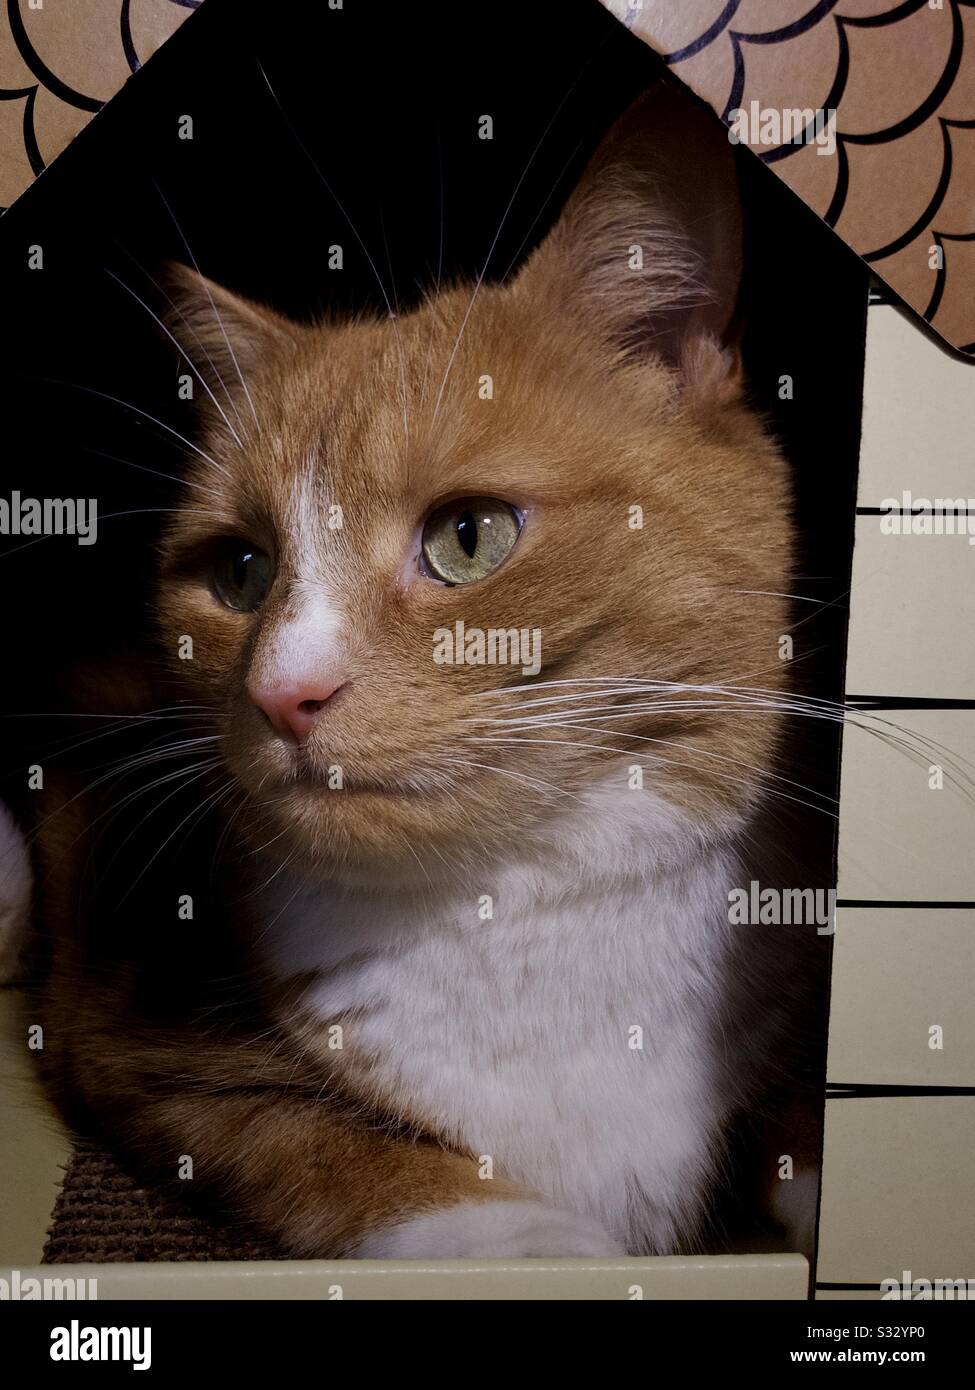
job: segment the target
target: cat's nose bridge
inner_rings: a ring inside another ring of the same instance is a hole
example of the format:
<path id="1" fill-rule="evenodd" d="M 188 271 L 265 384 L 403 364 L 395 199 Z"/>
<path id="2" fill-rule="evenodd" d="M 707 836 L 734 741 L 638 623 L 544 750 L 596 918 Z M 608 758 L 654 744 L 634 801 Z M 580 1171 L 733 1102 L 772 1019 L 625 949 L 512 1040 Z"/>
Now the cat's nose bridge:
<path id="1" fill-rule="evenodd" d="M 329 703 L 346 682 L 348 673 L 341 632 L 341 613 L 320 595 L 308 597 L 262 634 L 246 684 L 248 699 L 264 714 L 275 731 L 284 738 L 301 743 L 308 736 Z"/>

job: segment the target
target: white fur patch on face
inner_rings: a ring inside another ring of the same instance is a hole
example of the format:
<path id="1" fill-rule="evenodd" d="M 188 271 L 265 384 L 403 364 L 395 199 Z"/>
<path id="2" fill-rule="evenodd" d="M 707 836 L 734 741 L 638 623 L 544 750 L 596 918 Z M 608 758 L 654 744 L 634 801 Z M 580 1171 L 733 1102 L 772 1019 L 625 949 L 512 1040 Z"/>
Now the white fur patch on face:
<path id="1" fill-rule="evenodd" d="M 332 681 L 342 670 L 345 656 L 341 635 L 345 616 L 332 597 L 319 585 L 304 583 L 293 599 L 291 615 L 262 636 L 255 653 L 249 685 L 268 691 L 279 689 L 308 689 L 313 698 L 316 685 Z"/>
<path id="2" fill-rule="evenodd" d="M 290 530 L 296 550 L 295 574 L 287 606 L 287 614 L 262 633 L 254 655 L 250 682 L 264 690 L 313 688 L 316 682 L 327 681 L 341 672 L 345 659 L 343 636 L 347 618 L 336 592 L 325 580 L 330 560 L 322 520 L 322 502 L 316 491 L 313 471 L 307 472 L 294 490 L 290 518 Z"/>
<path id="3" fill-rule="evenodd" d="M 462 1203 L 371 1232 L 361 1243 L 354 1257 L 367 1259 L 512 1258 L 607 1258 L 626 1254 L 621 1244 L 589 1217 L 533 1201 L 501 1200 Z"/>

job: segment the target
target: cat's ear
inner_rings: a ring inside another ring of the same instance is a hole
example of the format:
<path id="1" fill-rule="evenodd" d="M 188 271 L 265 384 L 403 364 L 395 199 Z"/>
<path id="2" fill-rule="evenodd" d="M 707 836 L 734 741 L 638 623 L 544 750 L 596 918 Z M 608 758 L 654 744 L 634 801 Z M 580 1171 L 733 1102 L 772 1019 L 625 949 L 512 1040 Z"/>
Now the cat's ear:
<path id="1" fill-rule="evenodd" d="M 294 347 L 295 325 L 271 309 L 248 300 L 208 279 L 189 267 L 173 262 L 164 267 L 161 285 L 164 306 L 162 317 L 167 333 L 209 390 L 246 395 L 248 380 L 270 354 L 290 351 Z"/>
<path id="2" fill-rule="evenodd" d="M 591 161 L 551 232 L 522 269 L 514 288 L 554 313 L 572 315 L 585 331 L 599 334 L 614 353 L 629 356 L 654 353 L 692 378 L 707 377 L 717 388 L 734 395 L 740 380 L 735 313 L 741 270 L 742 226 L 734 150 L 720 121 L 682 90 L 663 82 L 632 105 L 613 127 Z"/>

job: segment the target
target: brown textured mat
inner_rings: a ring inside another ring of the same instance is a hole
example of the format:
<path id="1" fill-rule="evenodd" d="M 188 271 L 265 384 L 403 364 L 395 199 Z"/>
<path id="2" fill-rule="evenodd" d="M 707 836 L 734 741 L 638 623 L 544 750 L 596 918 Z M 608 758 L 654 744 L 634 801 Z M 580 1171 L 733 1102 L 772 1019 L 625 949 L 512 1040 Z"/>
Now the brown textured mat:
<path id="1" fill-rule="evenodd" d="M 139 1186 L 107 1151 L 91 1141 L 78 1140 L 66 1171 L 63 1186 L 56 1201 L 42 1261 L 46 1263 L 213 1261 L 282 1258 L 256 1237 L 217 1226 L 166 1195 Z"/>

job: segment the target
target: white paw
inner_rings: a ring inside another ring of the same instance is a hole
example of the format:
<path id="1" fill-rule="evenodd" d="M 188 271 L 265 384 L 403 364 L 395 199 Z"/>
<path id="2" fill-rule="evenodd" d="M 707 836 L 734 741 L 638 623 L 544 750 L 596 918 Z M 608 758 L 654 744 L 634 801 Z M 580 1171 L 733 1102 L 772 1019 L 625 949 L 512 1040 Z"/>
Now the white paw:
<path id="1" fill-rule="evenodd" d="M 397 1259 L 566 1257 L 612 1257 L 626 1254 L 624 1246 L 592 1219 L 574 1212 L 550 1207 L 534 1201 L 470 1201 L 433 1212 L 424 1213 L 399 1224 L 382 1228 L 366 1236 L 355 1253 L 358 1258 Z"/>
<path id="2" fill-rule="evenodd" d="M 12 982 L 18 978 L 18 969 L 26 939 L 31 895 L 31 873 L 29 859 L 24 838 L 6 807 L 0 803 L 0 984 Z"/>

